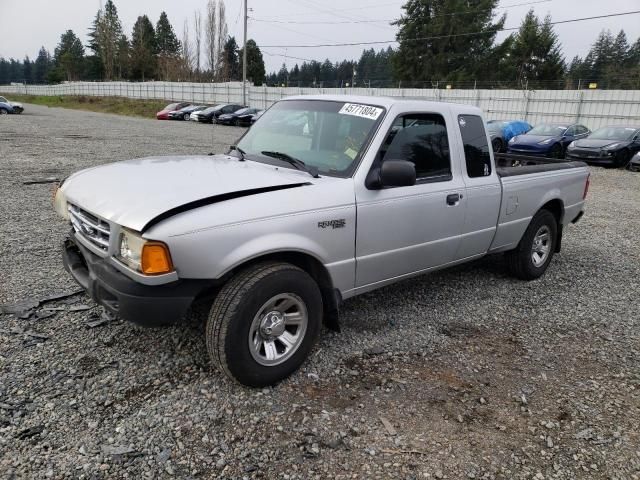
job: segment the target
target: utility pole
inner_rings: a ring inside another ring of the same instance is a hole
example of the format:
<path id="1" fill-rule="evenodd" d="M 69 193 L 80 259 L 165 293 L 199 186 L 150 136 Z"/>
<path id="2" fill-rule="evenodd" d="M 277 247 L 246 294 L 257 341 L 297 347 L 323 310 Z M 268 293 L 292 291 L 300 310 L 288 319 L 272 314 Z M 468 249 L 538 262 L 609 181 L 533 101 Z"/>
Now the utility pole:
<path id="1" fill-rule="evenodd" d="M 243 97 L 243 105 L 246 105 L 246 86 L 247 64 L 247 21 L 248 17 L 247 13 L 248 9 L 247 8 L 247 4 L 248 0 L 244 0 L 244 36 L 243 59 L 243 87 L 242 91 Z"/>

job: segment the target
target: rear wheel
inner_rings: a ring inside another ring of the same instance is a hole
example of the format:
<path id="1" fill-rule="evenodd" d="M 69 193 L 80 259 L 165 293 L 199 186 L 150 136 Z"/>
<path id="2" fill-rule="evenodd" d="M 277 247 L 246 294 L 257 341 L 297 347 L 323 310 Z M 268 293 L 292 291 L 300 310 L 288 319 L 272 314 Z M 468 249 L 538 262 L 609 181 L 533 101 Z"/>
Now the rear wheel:
<path id="1" fill-rule="evenodd" d="M 190 119 L 190 115 L 187 113 L 186 112 L 183 116 L 183 120 L 188 121 Z"/>
<path id="2" fill-rule="evenodd" d="M 507 264 L 511 273 L 518 278 L 525 280 L 532 280 L 538 278 L 544 274 L 554 254 L 557 240 L 557 222 L 555 217 L 549 210 L 540 210 L 533 218 L 523 236 L 516 249 L 506 253 Z"/>
<path id="3" fill-rule="evenodd" d="M 306 272 L 291 264 L 270 262 L 255 265 L 237 274 L 221 289 L 213 303 L 207 323 L 206 334 L 207 349 L 211 359 L 225 374 L 245 385 L 256 387 L 271 385 L 285 378 L 298 369 L 308 355 L 320 331 L 322 315 L 322 300 L 318 286 Z"/>
<path id="4" fill-rule="evenodd" d="M 233 123 L 236 127 L 240 126 L 240 120 L 236 118 Z"/>
<path id="5" fill-rule="evenodd" d="M 492 145 L 494 153 L 498 153 L 502 152 L 503 144 L 502 140 L 498 138 L 496 138 L 492 140 Z"/>
<path id="6" fill-rule="evenodd" d="M 5 109 L 0 109 L 0 115 L 7 115 L 8 113 L 9 112 Z"/>

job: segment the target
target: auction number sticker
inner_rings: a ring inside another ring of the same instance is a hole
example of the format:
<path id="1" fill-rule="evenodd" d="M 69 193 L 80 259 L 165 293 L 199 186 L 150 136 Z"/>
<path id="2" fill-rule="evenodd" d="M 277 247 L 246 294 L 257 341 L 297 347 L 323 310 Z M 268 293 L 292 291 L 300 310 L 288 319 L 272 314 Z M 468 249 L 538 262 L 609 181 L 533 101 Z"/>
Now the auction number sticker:
<path id="1" fill-rule="evenodd" d="M 343 114 L 356 116 L 373 120 L 377 120 L 380 115 L 384 109 L 380 108 L 367 105 L 347 103 L 342 107 L 338 113 Z"/>

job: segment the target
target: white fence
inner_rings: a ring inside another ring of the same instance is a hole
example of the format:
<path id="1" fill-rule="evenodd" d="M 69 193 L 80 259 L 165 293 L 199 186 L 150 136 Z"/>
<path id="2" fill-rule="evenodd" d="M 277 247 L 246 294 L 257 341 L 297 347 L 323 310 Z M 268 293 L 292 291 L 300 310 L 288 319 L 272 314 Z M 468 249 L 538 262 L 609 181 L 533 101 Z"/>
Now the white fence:
<path id="1" fill-rule="evenodd" d="M 247 104 L 259 108 L 265 108 L 282 98 L 293 95 L 322 94 L 348 94 L 399 97 L 470 104 L 478 106 L 485 111 L 488 119 L 523 119 L 533 124 L 548 122 L 582 123 L 593 129 L 608 124 L 640 124 L 640 90 L 556 90 L 414 89 L 382 88 L 329 88 L 263 87 L 247 86 Z M 117 96 L 138 99 L 161 99 L 169 101 L 187 101 L 206 104 L 242 102 L 242 84 L 238 82 L 224 83 L 150 82 L 139 83 L 125 82 L 74 82 L 58 85 L 20 85 L 0 86 L 0 92 L 7 94 L 15 93 L 39 95 L 62 95 Z"/>

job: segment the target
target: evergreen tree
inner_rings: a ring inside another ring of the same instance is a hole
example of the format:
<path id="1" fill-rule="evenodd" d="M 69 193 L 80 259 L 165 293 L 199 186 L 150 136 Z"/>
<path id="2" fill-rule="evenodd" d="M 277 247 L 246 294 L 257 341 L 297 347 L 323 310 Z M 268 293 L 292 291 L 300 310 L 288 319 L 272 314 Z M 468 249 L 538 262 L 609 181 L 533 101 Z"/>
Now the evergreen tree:
<path id="1" fill-rule="evenodd" d="M 25 58 L 23 61 L 23 70 L 24 82 L 27 83 L 33 83 L 33 63 L 30 59 L 29 56 L 25 56 Z M 2 83 L 1 80 L 0 83 Z"/>
<path id="2" fill-rule="evenodd" d="M 614 52 L 613 48 L 615 40 L 613 36 L 609 30 L 603 30 L 599 35 L 596 40 L 585 59 L 585 62 L 588 67 L 588 73 L 591 80 L 596 80 L 604 78 L 607 67 L 612 60 Z"/>
<path id="3" fill-rule="evenodd" d="M 51 66 L 51 58 L 49 53 L 43 45 L 39 51 L 38 55 L 34 63 L 34 82 L 38 84 L 46 83 L 48 75 Z"/>
<path id="4" fill-rule="evenodd" d="M 122 79 L 130 77 L 131 50 L 130 43 L 126 36 L 127 35 L 122 34 L 117 44 L 116 61 L 117 76 Z"/>
<path id="5" fill-rule="evenodd" d="M 156 56 L 157 50 L 155 32 L 152 24 L 147 15 L 139 16 L 134 26 L 132 34 L 131 59 L 132 77 L 143 81 L 154 77 L 156 70 Z"/>
<path id="6" fill-rule="evenodd" d="M 89 42 L 86 46 L 93 54 L 85 56 L 85 78 L 91 80 L 101 80 L 104 76 L 104 68 L 98 40 L 98 27 L 102 13 L 102 11 L 98 11 L 88 32 Z"/>
<path id="7" fill-rule="evenodd" d="M 158 54 L 162 56 L 177 57 L 180 55 L 181 49 L 181 44 L 176 35 L 165 11 L 162 11 L 156 26 L 155 34 L 157 50 Z"/>
<path id="8" fill-rule="evenodd" d="M 541 82 L 557 81 L 563 78 L 565 66 L 557 36 L 553 30 L 550 16 L 547 16 L 542 24 L 531 9 L 527 14 L 514 38 L 511 46 L 507 71 L 521 85 L 528 85 L 532 86 Z"/>
<path id="9" fill-rule="evenodd" d="M 265 66 L 262 54 L 256 43 L 252 38 L 247 41 L 247 79 L 252 82 L 257 86 L 260 86 L 265 80 Z M 239 53 L 239 57 L 242 58 L 243 53 L 242 48 Z"/>
<path id="10" fill-rule="evenodd" d="M 60 41 L 54 52 L 54 61 L 58 70 L 57 74 L 55 78 L 65 78 L 69 81 L 78 80 L 83 73 L 84 63 L 84 48 L 80 40 L 72 30 L 68 30 L 61 35 Z"/>
<path id="11" fill-rule="evenodd" d="M 502 16 L 497 22 L 493 23 L 493 10 L 497 7 L 499 0 L 476 0 L 472 3 L 465 0 L 408 0 L 403 7 L 404 12 L 399 20 L 392 23 L 400 27 L 396 37 L 399 43 L 398 54 L 394 56 L 393 64 L 396 77 L 400 80 L 463 80 L 472 79 L 490 68 L 486 63 L 486 59 L 491 53 L 497 30 L 503 27 L 506 17 Z"/>
<path id="12" fill-rule="evenodd" d="M 96 41 L 97 50 L 103 63 L 104 71 L 104 76 L 109 80 L 113 79 L 115 71 L 118 43 L 122 35 L 122 27 L 118 16 L 117 9 L 112 0 L 107 0 L 103 11 L 99 12 L 96 18 L 95 27 L 94 38 L 90 37 L 90 41 Z"/>
<path id="13" fill-rule="evenodd" d="M 231 81 L 236 81 L 241 79 L 241 71 L 238 51 L 239 51 L 235 37 L 231 36 L 227 40 L 224 45 L 223 54 L 223 69 L 225 73 L 224 80 Z"/>

